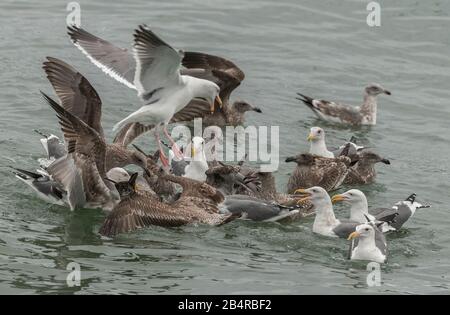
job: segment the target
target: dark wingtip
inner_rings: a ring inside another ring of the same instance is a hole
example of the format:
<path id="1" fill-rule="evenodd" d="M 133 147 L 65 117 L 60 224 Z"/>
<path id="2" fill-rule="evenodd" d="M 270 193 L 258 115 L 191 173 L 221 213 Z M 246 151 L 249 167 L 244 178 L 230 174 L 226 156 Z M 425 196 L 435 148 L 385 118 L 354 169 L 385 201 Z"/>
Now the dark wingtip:
<path id="1" fill-rule="evenodd" d="M 412 194 L 405 199 L 405 201 L 410 201 L 412 203 L 414 202 L 417 196 L 414 192 L 413 194 Z"/>

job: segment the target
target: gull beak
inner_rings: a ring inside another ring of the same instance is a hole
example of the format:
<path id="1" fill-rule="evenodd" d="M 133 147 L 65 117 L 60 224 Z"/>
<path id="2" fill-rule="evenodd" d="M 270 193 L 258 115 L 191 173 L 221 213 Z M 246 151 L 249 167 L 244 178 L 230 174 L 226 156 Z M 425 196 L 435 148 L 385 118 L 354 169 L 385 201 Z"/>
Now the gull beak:
<path id="1" fill-rule="evenodd" d="M 308 201 L 310 200 L 311 194 L 304 189 L 297 189 L 294 193 L 294 195 L 300 194 L 299 195 L 303 196 L 303 198 L 299 199 L 298 202 L 299 203 L 303 202 Z"/>
<path id="2" fill-rule="evenodd" d="M 386 159 L 382 159 L 381 162 L 387 165 L 390 165 L 391 164 L 390 160 Z"/>
<path id="3" fill-rule="evenodd" d="M 258 113 L 262 113 L 262 110 L 260 108 L 256 107 L 254 107 L 253 110 L 254 111 Z"/>
<path id="4" fill-rule="evenodd" d="M 345 196 L 341 195 L 336 195 L 334 196 L 333 196 L 331 200 L 332 202 L 332 204 L 337 204 L 335 203 L 341 202 L 346 200 Z"/>
<path id="5" fill-rule="evenodd" d="M 391 92 L 388 90 L 384 90 L 384 93 L 387 95 L 391 95 Z"/>
<path id="6" fill-rule="evenodd" d="M 191 147 L 191 158 L 194 158 L 196 153 L 195 149 L 192 145 Z"/>
<path id="7" fill-rule="evenodd" d="M 215 103 L 217 103 L 221 109 L 223 107 L 223 103 L 219 95 L 218 94 L 215 98 L 214 102 L 211 103 L 211 107 L 210 109 L 212 114 L 214 112 L 215 108 Z"/>
<path id="8" fill-rule="evenodd" d="M 350 234 L 348 238 L 349 242 L 351 240 L 353 240 L 360 237 L 361 236 L 360 233 L 356 232 L 354 232 Z"/>
<path id="9" fill-rule="evenodd" d="M 142 188 L 138 185 L 136 183 L 133 187 L 134 191 L 136 192 L 140 190 Z"/>
<path id="10" fill-rule="evenodd" d="M 313 141 L 315 138 L 313 134 L 311 133 L 310 133 L 307 138 L 307 141 Z"/>

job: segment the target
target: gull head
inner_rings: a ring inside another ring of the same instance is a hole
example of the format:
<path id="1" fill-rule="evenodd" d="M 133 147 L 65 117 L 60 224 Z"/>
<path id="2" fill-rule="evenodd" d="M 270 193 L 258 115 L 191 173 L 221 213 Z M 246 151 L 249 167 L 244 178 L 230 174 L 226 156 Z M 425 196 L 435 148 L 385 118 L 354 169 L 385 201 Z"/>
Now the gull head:
<path id="1" fill-rule="evenodd" d="M 352 240 L 360 238 L 368 238 L 370 237 L 375 238 L 375 228 L 370 224 L 363 224 L 358 226 L 357 225 L 355 232 L 351 233 L 348 238 L 348 240 Z"/>
<path id="2" fill-rule="evenodd" d="M 383 158 L 377 154 L 371 151 L 362 151 L 358 159 L 360 163 L 367 165 L 373 165 L 377 163 L 383 163 L 387 165 L 391 165 L 390 160 Z"/>
<path id="3" fill-rule="evenodd" d="M 308 141 L 313 142 L 325 141 L 325 132 L 322 128 L 318 127 L 312 127 L 310 130 L 310 132 L 307 138 Z"/>
<path id="4" fill-rule="evenodd" d="M 147 160 L 148 156 L 143 152 L 139 150 L 134 150 L 136 151 L 132 151 L 131 156 L 131 160 L 132 164 L 133 164 L 140 167 L 144 170 L 148 169 L 147 168 Z"/>
<path id="5" fill-rule="evenodd" d="M 236 111 L 240 113 L 244 113 L 249 111 L 253 111 L 258 113 L 262 113 L 262 111 L 260 108 L 252 106 L 252 105 L 247 102 L 239 100 L 233 103 L 233 107 Z"/>
<path id="6" fill-rule="evenodd" d="M 366 203 L 367 205 L 367 200 L 365 194 L 361 191 L 356 189 L 352 189 L 344 193 L 333 196 L 331 200 L 333 204 L 340 202 L 343 202 L 351 204 L 351 205 L 355 204 L 359 204 Z"/>
<path id="7" fill-rule="evenodd" d="M 191 158 L 194 160 L 198 160 L 202 158 L 203 155 L 204 157 L 205 140 L 201 137 L 200 137 L 196 136 L 198 137 L 193 137 L 191 141 Z"/>
<path id="8" fill-rule="evenodd" d="M 206 100 L 206 101 L 210 103 L 210 106 L 211 112 L 214 112 L 216 103 L 220 107 L 222 107 L 222 101 L 219 95 L 220 93 L 220 87 L 216 84 L 213 82 L 206 80 L 200 80 L 201 82 L 201 86 L 198 92 L 194 97 L 202 98 Z"/>
<path id="9" fill-rule="evenodd" d="M 391 95 L 391 92 L 387 90 L 379 84 L 375 83 L 370 83 L 372 84 L 367 85 L 365 89 L 366 94 L 374 96 L 381 94 Z"/>
<path id="10" fill-rule="evenodd" d="M 313 155 L 308 153 L 304 153 L 293 157 L 289 157 L 284 161 L 288 162 L 286 163 L 293 162 L 297 163 L 298 166 L 309 166 L 313 165 L 315 160 Z"/>

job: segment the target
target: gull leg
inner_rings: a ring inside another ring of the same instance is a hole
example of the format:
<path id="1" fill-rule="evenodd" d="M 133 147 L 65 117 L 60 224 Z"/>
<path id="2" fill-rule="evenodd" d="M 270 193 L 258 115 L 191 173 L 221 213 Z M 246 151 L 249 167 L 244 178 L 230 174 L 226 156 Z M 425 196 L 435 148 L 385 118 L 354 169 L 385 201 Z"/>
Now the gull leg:
<path id="1" fill-rule="evenodd" d="M 165 124 L 164 123 L 163 130 L 163 131 L 166 137 L 169 141 L 171 145 L 172 149 L 172 150 L 177 158 L 181 160 L 185 159 L 184 158 L 184 157 L 180 150 L 178 146 L 170 135 L 167 129 L 167 125 Z"/>
<path id="2" fill-rule="evenodd" d="M 169 168 L 169 162 L 167 157 L 164 152 L 161 141 L 158 127 L 155 127 L 155 131 L 154 135 L 158 146 L 160 157 L 161 162 L 162 164 L 165 168 Z"/>

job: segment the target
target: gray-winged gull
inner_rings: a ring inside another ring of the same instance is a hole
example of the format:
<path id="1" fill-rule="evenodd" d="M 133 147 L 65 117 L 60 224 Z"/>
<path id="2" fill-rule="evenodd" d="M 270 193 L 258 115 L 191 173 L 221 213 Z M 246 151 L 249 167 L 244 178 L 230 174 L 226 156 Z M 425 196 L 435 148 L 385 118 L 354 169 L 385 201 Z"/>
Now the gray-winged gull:
<path id="1" fill-rule="evenodd" d="M 363 105 L 359 107 L 355 107 L 348 105 L 311 98 L 311 97 L 298 93 L 299 98 L 296 98 L 307 105 L 316 115 L 319 118 L 331 122 L 355 125 L 375 125 L 377 121 L 377 96 L 380 94 L 384 94 L 391 95 L 391 92 L 387 90 L 378 84 L 372 83 L 365 88 L 364 99 Z"/>
<path id="2" fill-rule="evenodd" d="M 362 223 L 366 222 L 367 218 L 373 221 L 383 221 L 388 223 L 381 226 L 382 231 L 385 232 L 393 230 L 398 230 L 413 216 L 417 209 L 426 208 L 430 206 L 425 206 L 415 201 L 417 195 L 415 194 L 410 195 L 406 200 L 397 202 L 392 208 L 383 208 L 369 209 L 367 199 L 364 193 L 357 189 L 353 189 L 344 193 L 333 196 L 332 203 L 343 202 L 350 204 L 350 220 Z M 395 215 L 395 219 L 392 221 L 392 215 Z"/>
<path id="3" fill-rule="evenodd" d="M 134 33 L 133 57 L 135 62 L 130 61 L 130 56 L 128 52 L 104 42 L 97 43 L 102 48 L 107 47 L 112 50 L 114 58 L 107 58 L 99 60 L 80 45 L 77 46 L 97 65 L 101 67 L 104 71 L 128 86 L 137 90 L 139 96 L 143 103 L 142 107 L 118 123 L 114 127 L 115 131 L 131 123 L 155 126 L 155 137 L 160 150 L 161 160 L 164 165 L 168 167 L 168 160 L 163 151 L 160 142 L 159 128 L 161 125 L 165 135 L 169 140 L 174 149 L 175 154 L 181 159 L 182 155 L 167 130 L 167 125 L 175 114 L 187 106 L 193 98 L 204 98 L 214 110 L 215 102 L 222 103 L 219 95 L 220 89 L 218 85 L 208 80 L 200 79 L 180 73 L 184 52 L 174 50 L 143 24 Z M 75 43 L 79 42 L 77 35 L 81 29 L 69 28 L 70 34 Z"/>

